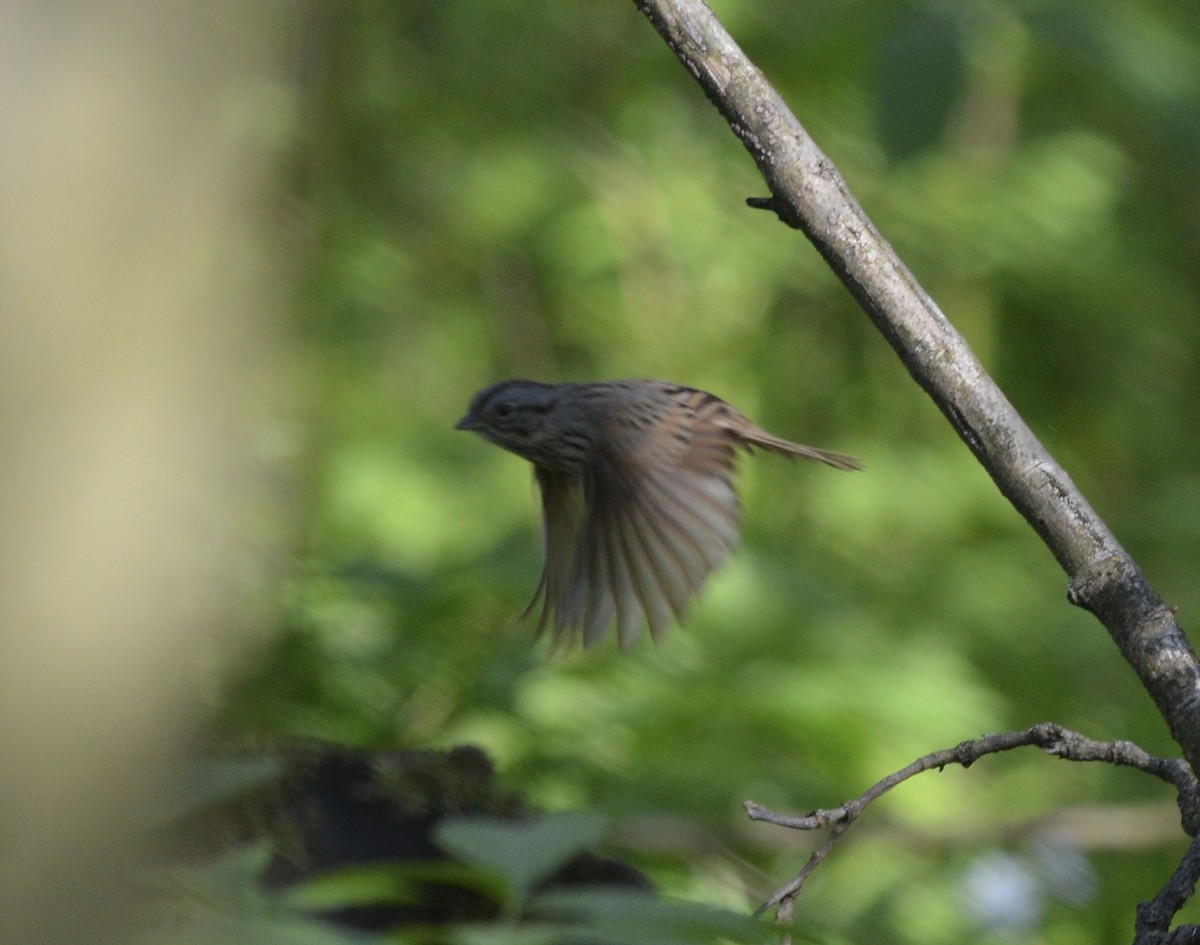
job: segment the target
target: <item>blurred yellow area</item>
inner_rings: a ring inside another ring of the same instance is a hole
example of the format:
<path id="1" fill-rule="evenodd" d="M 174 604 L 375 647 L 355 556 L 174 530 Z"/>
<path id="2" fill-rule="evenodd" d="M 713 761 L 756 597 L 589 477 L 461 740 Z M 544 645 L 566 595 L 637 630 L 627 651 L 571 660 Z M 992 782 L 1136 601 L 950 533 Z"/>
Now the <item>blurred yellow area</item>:
<path id="1" fill-rule="evenodd" d="M 252 543 L 268 558 L 272 539 L 264 517 L 250 438 L 271 397 L 278 274 L 260 236 L 271 176 L 269 130 L 241 120 L 234 105 L 257 91 L 280 88 L 281 21 L 267 9 L 235 3 L 44 4 L 19 0 L 0 9 L 0 392 L 0 714 L 0 941 L 33 945 L 124 938 L 130 847 L 160 814 L 159 783 L 197 718 L 203 664 L 237 653 L 248 631 L 244 559 Z"/>

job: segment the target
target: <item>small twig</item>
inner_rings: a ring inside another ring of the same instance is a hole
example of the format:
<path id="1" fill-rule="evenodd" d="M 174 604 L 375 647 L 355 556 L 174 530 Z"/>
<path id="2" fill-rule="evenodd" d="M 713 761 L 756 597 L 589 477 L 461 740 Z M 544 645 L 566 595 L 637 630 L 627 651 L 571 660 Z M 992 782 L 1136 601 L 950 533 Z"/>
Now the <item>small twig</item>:
<path id="1" fill-rule="evenodd" d="M 827 857 L 839 839 L 848 829 L 854 818 L 850 818 L 836 823 L 825 841 L 814 851 L 804 866 L 794 878 L 775 891 L 768 899 L 754 911 L 753 917 L 758 918 L 775 905 L 779 904 L 781 921 L 785 908 L 789 917 L 795 899 L 813 872 Z M 751 802 L 747 802 L 746 807 L 752 819 L 771 819 L 767 817 L 756 817 L 751 809 Z"/>
<path id="2" fill-rule="evenodd" d="M 963 742 L 951 748 L 932 752 L 880 780 L 861 795 L 832 809 L 819 809 L 803 817 L 775 813 L 752 801 L 746 801 L 744 806 L 751 819 L 799 830 L 813 830 L 833 825 L 833 829 L 796 877 L 777 890 L 754 914 L 759 915 L 777 904 L 794 899 L 818 865 L 825 859 L 840 838 L 868 805 L 901 783 L 922 772 L 955 764 L 966 768 L 983 756 L 1027 746 L 1039 747 L 1049 754 L 1068 760 L 1086 762 L 1097 761 L 1136 768 L 1175 786 L 1186 831 L 1195 835 L 1200 819 L 1196 780 L 1186 762 L 1180 759 L 1161 759 L 1128 741 L 1098 742 L 1054 723 L 1044 722 L 1023 731 L 994 734 Z M 1195 877 L 1186 894 L 1191 895 Z"/>
<path id="3" fill-rule="evenodd" d="M 1179 865 L 1168 882 L 1153 900 L 1141 902 L 1137 908 L 1134 945 L 1182 945 L 1200 942 L 1200 926 L 1186 925 L 1170 931 L 1171 921 L 1193 894 L 1200 876 L 1200 836 L 1192 840 Z"/>

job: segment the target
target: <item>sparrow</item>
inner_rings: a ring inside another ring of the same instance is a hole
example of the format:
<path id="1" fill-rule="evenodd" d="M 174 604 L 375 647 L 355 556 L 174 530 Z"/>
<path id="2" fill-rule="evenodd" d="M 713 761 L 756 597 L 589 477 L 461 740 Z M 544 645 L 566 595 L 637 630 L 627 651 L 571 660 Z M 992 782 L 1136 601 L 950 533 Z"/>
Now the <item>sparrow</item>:
<path id="1" fill-rule="evenodd" d="M 540 580 L 525 615 L 541 604 L 537 633 L 550 628 L 555 639 L 578 634 L 587 648 L 599 642 L 615 621 L 620 648 L 629 649 L 647 624 L 653 639 L 659 640 L 673 621 L 682 621 L 692 598 L 699 594 L 707 578 L 737 544 L 741 506 L 733 486 L 736 449 L 765 451 L 815 460 L 842 470 L 858 470 L 862 464 L 853 457 L 788 441 L 765 431 L 721 398 L 704 391 L 664 381 L 635 379 L 590 383 L 549 384 L 513 378 L 478 391 L 456 429 L 471 431 L 532 463 L 542 499 L 544 559 Z"/>

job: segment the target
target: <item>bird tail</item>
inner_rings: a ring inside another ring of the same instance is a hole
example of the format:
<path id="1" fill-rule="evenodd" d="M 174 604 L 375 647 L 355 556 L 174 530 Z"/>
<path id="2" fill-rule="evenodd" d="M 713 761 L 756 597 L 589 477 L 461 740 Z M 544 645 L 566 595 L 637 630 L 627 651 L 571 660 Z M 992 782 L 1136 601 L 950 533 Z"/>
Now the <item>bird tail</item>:
<path id="1" fill-rule="evenodd" d="M 864 467 L 858 459 L 848 455 L 795 443 L 773 435 L 747 421 L 747 428 L 736 431 L 742 446 L 749 450 L 756 447 L 786 456 L 798 456 L 822 462 L 835 468 L 849 471 L 860 470 Z"/>

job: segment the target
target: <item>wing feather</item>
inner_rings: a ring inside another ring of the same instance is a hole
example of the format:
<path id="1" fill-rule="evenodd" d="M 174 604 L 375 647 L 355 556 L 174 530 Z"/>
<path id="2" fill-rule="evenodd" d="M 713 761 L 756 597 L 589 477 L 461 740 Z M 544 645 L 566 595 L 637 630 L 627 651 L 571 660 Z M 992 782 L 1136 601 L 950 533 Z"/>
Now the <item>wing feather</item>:
<path id="1" fill-rule="evenodd" d="M 707 570 L 707 564 L 687 533 L 683 531 L 644 493 L 638 492 L 628 504 L 627 513 L 619 518 L 625 554 L 652 637 L 659 639 L 674 619 L 682 620 L 686 612 L 690 596 L 698 591 Z"/>
<path id="2" fill-rule="evenodd" d="M 635 642 L 641 631 L 644 613 L 652 622 L 651 602 L 655 599 L 653 591 L 648 589 L 642 566 L 643 549 L 628 540 L 628 516 L 619 516 L 604 523 L 611 569 L 612 587 L 618 641 L 622 649 L 627 649 Z"/>
<path id="3" fill-rule="evenodd" d="M 861 468 L 852 457 L 804 446 L 770 435 L 714 395 L 687 388 L 637 381 L 636 397 L 609 410 L 609 426 L 595 441 L 599 449 L 579 476 L 537 467 L 543 502 L 544 561 L 541 579 L 526 614 L 541 604 L 538 633 L 551 626 L 555 639 L 578 633 L 587 647 L 597 644 L 615 621 L 620 647 L 631 647 L 647 623 L 653 639 L 659 639 L 674 620 L 682 620 L 692 598 L 700 593 L 710 573 L 724 560 L 739 540 L 740 506 L 734 486 L 735 449 L 758 447 L 786 455 L 808 457 L 845 470 Z M 605 385 L 617 396 L 628 387 Z"/>
<path id="4" fill-rule="evenodd" d="M 543 517 L 543 566 L 539 584 L 523 615 L 527 615 L 540 605 L 540 611 L 536 632 L 538 636 L 550 625 L 556 635 L 566 628 L 570 594 L 579 534 L 584 514 L 581 491 L 573 478 L 566 474 L 535 466 L 535 476 L 542 495 Z"/>
<path id="5" fill-rule="evenodd" d="M 598 642 L 615 616 L 619 643 L 625 648 L 633 643 L 645 622 L 657 639 L 673 621 L 683 618 L 691 597 L 700 592 L 710 572 L 722 562 L 738 539 L 739 504 L 732 483 L 734 443 L 727 432 L 710 424 L 705 435 L 694 436 L 672 457 L 653 449 L 611 450 L 593 459 L 582 487 L 583 513 L 572 557 L 570 587 L 562 589 L 563 598 L 574 603 L 559 607 L 555 622 L 556 632 L 581 629 L 585 647 Z"/>
<path id="6" fill-rule="evenodd" d="M 605 521 L 589 513 L 585 522 L 581 546 L 577 549 L 578 563 L 584 565 L 587 575 L 587 582 L 578 584 L 571 591 L 582 601 L 582 611 L 578 616 L 577 622 L 582 627 L 584 647 L 590 647 L 601 640 L 614 613 L 613 564 L 607 536 L 609 529 Z"/>
<path id="7" fill-rule="evenodd" d="M 645 523 L 640 520 L 640 512 L 635 510 L 618 524 L 620 542 L 636 596 L 629 611 L 626 625 L 618 624 L 618 638 L 623 648 L 629 646 L 640 632 L 643 613 L 648 624 L 652 638 L 657 639 L 666 631 L 673 619 L 682 616 L 682 608 L 686 606 L 688 587 L 678 569 L 678 565 L 669 560 L 669 552 L 653 534 L 645 535 Z"/>

